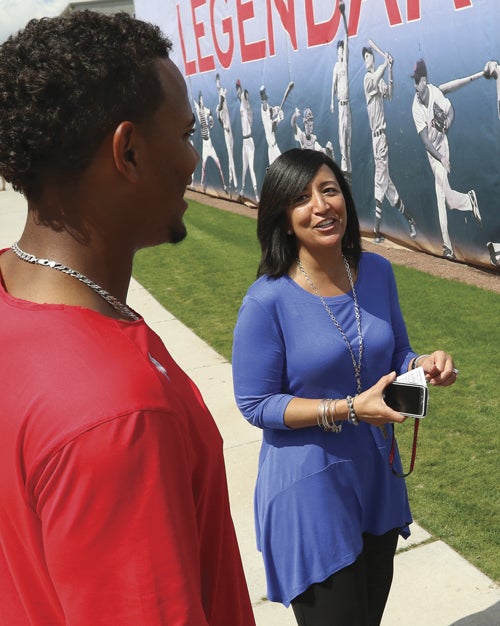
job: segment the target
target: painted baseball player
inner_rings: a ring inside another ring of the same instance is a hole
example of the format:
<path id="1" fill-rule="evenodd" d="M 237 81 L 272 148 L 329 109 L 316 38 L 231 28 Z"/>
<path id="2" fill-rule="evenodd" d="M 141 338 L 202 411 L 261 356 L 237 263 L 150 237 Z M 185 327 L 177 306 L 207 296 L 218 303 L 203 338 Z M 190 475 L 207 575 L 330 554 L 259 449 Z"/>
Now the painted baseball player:
<path id="1" fill-rule="evenodd" d="M 205 178 L 206 170 L 206 165 L 209 158 L 212 158 L 217 166 L 224 191 L 227 191 L 221 166 L 220 161 L 211 140 L 210 130 L 213 128 L 214 122 L 212 114 L 209 108 L 204 105 L 202 92 L 199 91 L 198 101 L 193 100 L 195 110 L 199 121 L 202 140 L 202 164 L 201 183 L 204 194 L 206 190 Z"/>
<path id="2" fill-rule="evenodd" d="M 481 217 L 475 191 L 471 190 L 467 193 L 458 192 L 452 189 L 447 178 L 451 168 L 447 133 L 454 119 L 454 111 L 451 103 L 444 95 L 483 75 L 482 71 L 464 79 L 457 79 L 437 87 L 427 82 L 427 69 L 424 60 L 420 59 L 415 66 L 413 76 L 416 91 L 413 102 L 412 111 L 416 129 L 425 147 L 432 172 L 435 178 L 435 188 L 440 226 L 443 243 L 443 257 L 455 261 L 455 255 L 448 230 L 447 207 L 451 210 L 470 211 L 476 220 L 481 224 Z"/>
<path id="3" fill-rule="evenodd" d="M 372 133 L 372 145 L 375 164 L 374 190 L 375 204 L 374 243 L 381 243 L 384 239 L 380 229 L 382 218 L 382 205 L 385 196 L 392 207 L 396 207 L 408 223 L 410 238 L 416 238 L 416 228 L 415 221 L 408 212 L 389 174 L 388 145 L 386 135 L 386 125 L 384 111 L 384 99 L 392 100 L 393 90 L 393 75 L 392 71 L 393 61 L 392 56 L 386 53 L 382 64 L 375 70 L 374 59 L 374 53 L 372 47 L 363 47 L 362 52 L 366 70 L 364 81 L 364 90 L 367 106 L 368 119 Z M 383 76 L 387 68 L 389 76 L 388 84 L 384 81 Z"/>
<path id="4" fill-rule="evenodd" d="M 255 149 L 254 142 L 252 135 L 253 114 L 249 98 L 248 90 L 243 90 L 240 81 L 236 80 L 236 90 L 237 96 L 240 102 L 240 113 L 243 139 L 242 148 L 242 172 L 240 196 L 244 197 L 244 188 L 247 171 L 249 170 L 255 198 L 258 204 L 259 200 L 256 177 L 254 169 L 254 161 Z"/>
<path id="5" fill-rule="evenodd" d="M 345 4 L 341 1 L 339 4 L 339 9 L 341 13 L 344 27 L 344 38 L 339 40 L 337 44 L 337 60 L 334 66 L 332 76 L 331 102 L 330 107 L 331 113 L 334 113 L 334 96 L 337 95 L 338 115 L 338 126 L 339 142 L 341 158 L 341 170 L 346 178 L 350 183 L 352 176 L 351 153 L 352 117 L 349 96 L 348 65 L 348 32 L 347 21 L 345 13 Z"/>
<path id="6" fill-rule="evenodd" d="M 268 156 L 269 164 L 270 166 L 273 162 L 281 153 L 276 140 L 276 129 L 278 125 L 284 118 L 284 114 L 282 108 L 279 106 L 270 106 L 268 102 L 268 98 L 265 87 L 263 85 L 260 90 L 261 104 L 261 115 L 265 133 L 266 140 L 268 145 Z"/>
<path id="7" fill-rule="evenodd" d="M 224 137 L 227 151 L 229 172 L 228 179 L 229 192 L 232 186 L 236 192 L 238 185 L 237 177 L 235 168 L 233 152 L 234 140 L 231 123 L 229 110 L 227 100 L 227 90 L 221 86 L 220 80 L 220 76 L 217 72 L 215 80 L 217 91 L 219 96 L 219 100 L 216 109 L 216 114 L 218 119 L 221 124 L 224 131 Z"/>
<path id="8" fill-rule="evenodd" d="M 323 152 L 324 153 L 334 160 L 333 147 L 331 141 L 328 141 L 325 147 L 321 146 L 314 132 L 314 117 L 311 109 L 309 108 L 304 109 L 302 123 L 303 121 L 303 130 L 298 126 L 297 121 L 301 114 L 300 108 L 295 108 L 291 118 L 291 124 L 294 134 L 294 139 L 298 142 L 301 149 L 310 149 Z"/>
<path id="9" fill-rule="evenodd" d="M 486 63 L 483 72 L 486 79 L 493 79 L 496 83 L 496 91 L 497 111 L 498 117 L 500 120 L 500 63 L 494 59 Z M 491 264 L 496 268 L 500 268 L 500 242 L 490 242 L 486 243 L 489 254 Z"/>
<path id="10" fill-rule="evenodd" d="M 496 83 L 496 90 L 497 110 L 498 116 L 500 120 L 500 62 L 493 60 L 486 62 L 483 72 L 484 77 L 488 79 L 493 79 Z"/>
<path id="11" fill-rule="evenodd" d="M 500 269 L 500 242 L 488 242 L 487 247 L 490 257 L 490 261 L 493 266 Z"/>

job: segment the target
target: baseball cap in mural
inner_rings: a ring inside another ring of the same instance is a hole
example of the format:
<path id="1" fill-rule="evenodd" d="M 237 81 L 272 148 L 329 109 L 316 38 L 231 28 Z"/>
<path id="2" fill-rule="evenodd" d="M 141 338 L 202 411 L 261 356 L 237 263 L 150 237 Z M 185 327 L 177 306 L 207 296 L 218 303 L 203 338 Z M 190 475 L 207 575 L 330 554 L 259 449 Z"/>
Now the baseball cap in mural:
<path id="1" fill-rule="evenodd" d="M 419 59 L 416 63 L 414 68 L 414 72 L 411 77 L 412 78 L 413 78 L 417 84 L 422 77 L 426 77 L 427 79 L 427 70 L 426 65 L 423 59 Z"/>

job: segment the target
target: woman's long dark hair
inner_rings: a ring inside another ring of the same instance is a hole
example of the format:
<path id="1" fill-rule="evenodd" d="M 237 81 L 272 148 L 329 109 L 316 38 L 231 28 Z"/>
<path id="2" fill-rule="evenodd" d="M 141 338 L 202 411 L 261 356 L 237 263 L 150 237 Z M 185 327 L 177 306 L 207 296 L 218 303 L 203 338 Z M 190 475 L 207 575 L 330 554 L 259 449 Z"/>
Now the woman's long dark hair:
<path id="1" fill-rule="evenodd" d="M 323 165 L 329 167 L 336 177 L 345 200 L 347 216 L 346 231 L 342 239 L 342 252 L 353 266 L 357 267 L 361 253 L 361 238 L 358 218 L 350 189 L 340 169 L 332 159 L 322 152 L 306 149 L 292 149 L 280 155 L 268 169 L 263 183 L 257 221 L 257 234 L 261 249 L 261 257 L 257 274 L 277 278 L 287 273 L 298 254 L 295 236 L 287 235 L 287 212 L 296 197 L 302 193 Z"/>

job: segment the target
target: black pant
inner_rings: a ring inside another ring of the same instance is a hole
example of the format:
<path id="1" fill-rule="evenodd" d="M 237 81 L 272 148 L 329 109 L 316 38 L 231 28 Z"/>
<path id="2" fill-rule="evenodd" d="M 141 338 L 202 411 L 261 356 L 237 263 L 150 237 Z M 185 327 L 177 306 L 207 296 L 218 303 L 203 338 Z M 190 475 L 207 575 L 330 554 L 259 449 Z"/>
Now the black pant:
<path id="1" fill-rule="evenodd" d="M 357 560 L 351 565 L 337 572 L 324 581 L 312 585 L 292 601 L 292 606 L 298 626 L 379 626 L 392 582 L 393 574 L 393 563 L 399 532 L 397 528 L 381 536 L 372 535 L 367 533 L 363 535 L 363 549 Z"/>

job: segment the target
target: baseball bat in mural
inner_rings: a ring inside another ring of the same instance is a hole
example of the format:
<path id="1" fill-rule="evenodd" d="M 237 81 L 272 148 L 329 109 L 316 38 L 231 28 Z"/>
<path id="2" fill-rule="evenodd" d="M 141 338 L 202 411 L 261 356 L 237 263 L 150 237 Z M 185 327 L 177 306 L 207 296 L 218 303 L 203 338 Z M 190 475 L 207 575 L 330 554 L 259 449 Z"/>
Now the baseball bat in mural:
<path id="1" fill-rule="evenodd" d="M 294 87 L 294 83 L 292 80 L 287 86 L 280 104 L 280 109 L 282 109 L 284 104 L 290 93 L 293 89 Z"/>
<path id="2" fill-rule="evenodd" d="M 368 43 L 371 48 L 379 53 L 380 55 L 384 56 L 388 53 L 384 51 L 371 39 L 368 39 Z"/>

